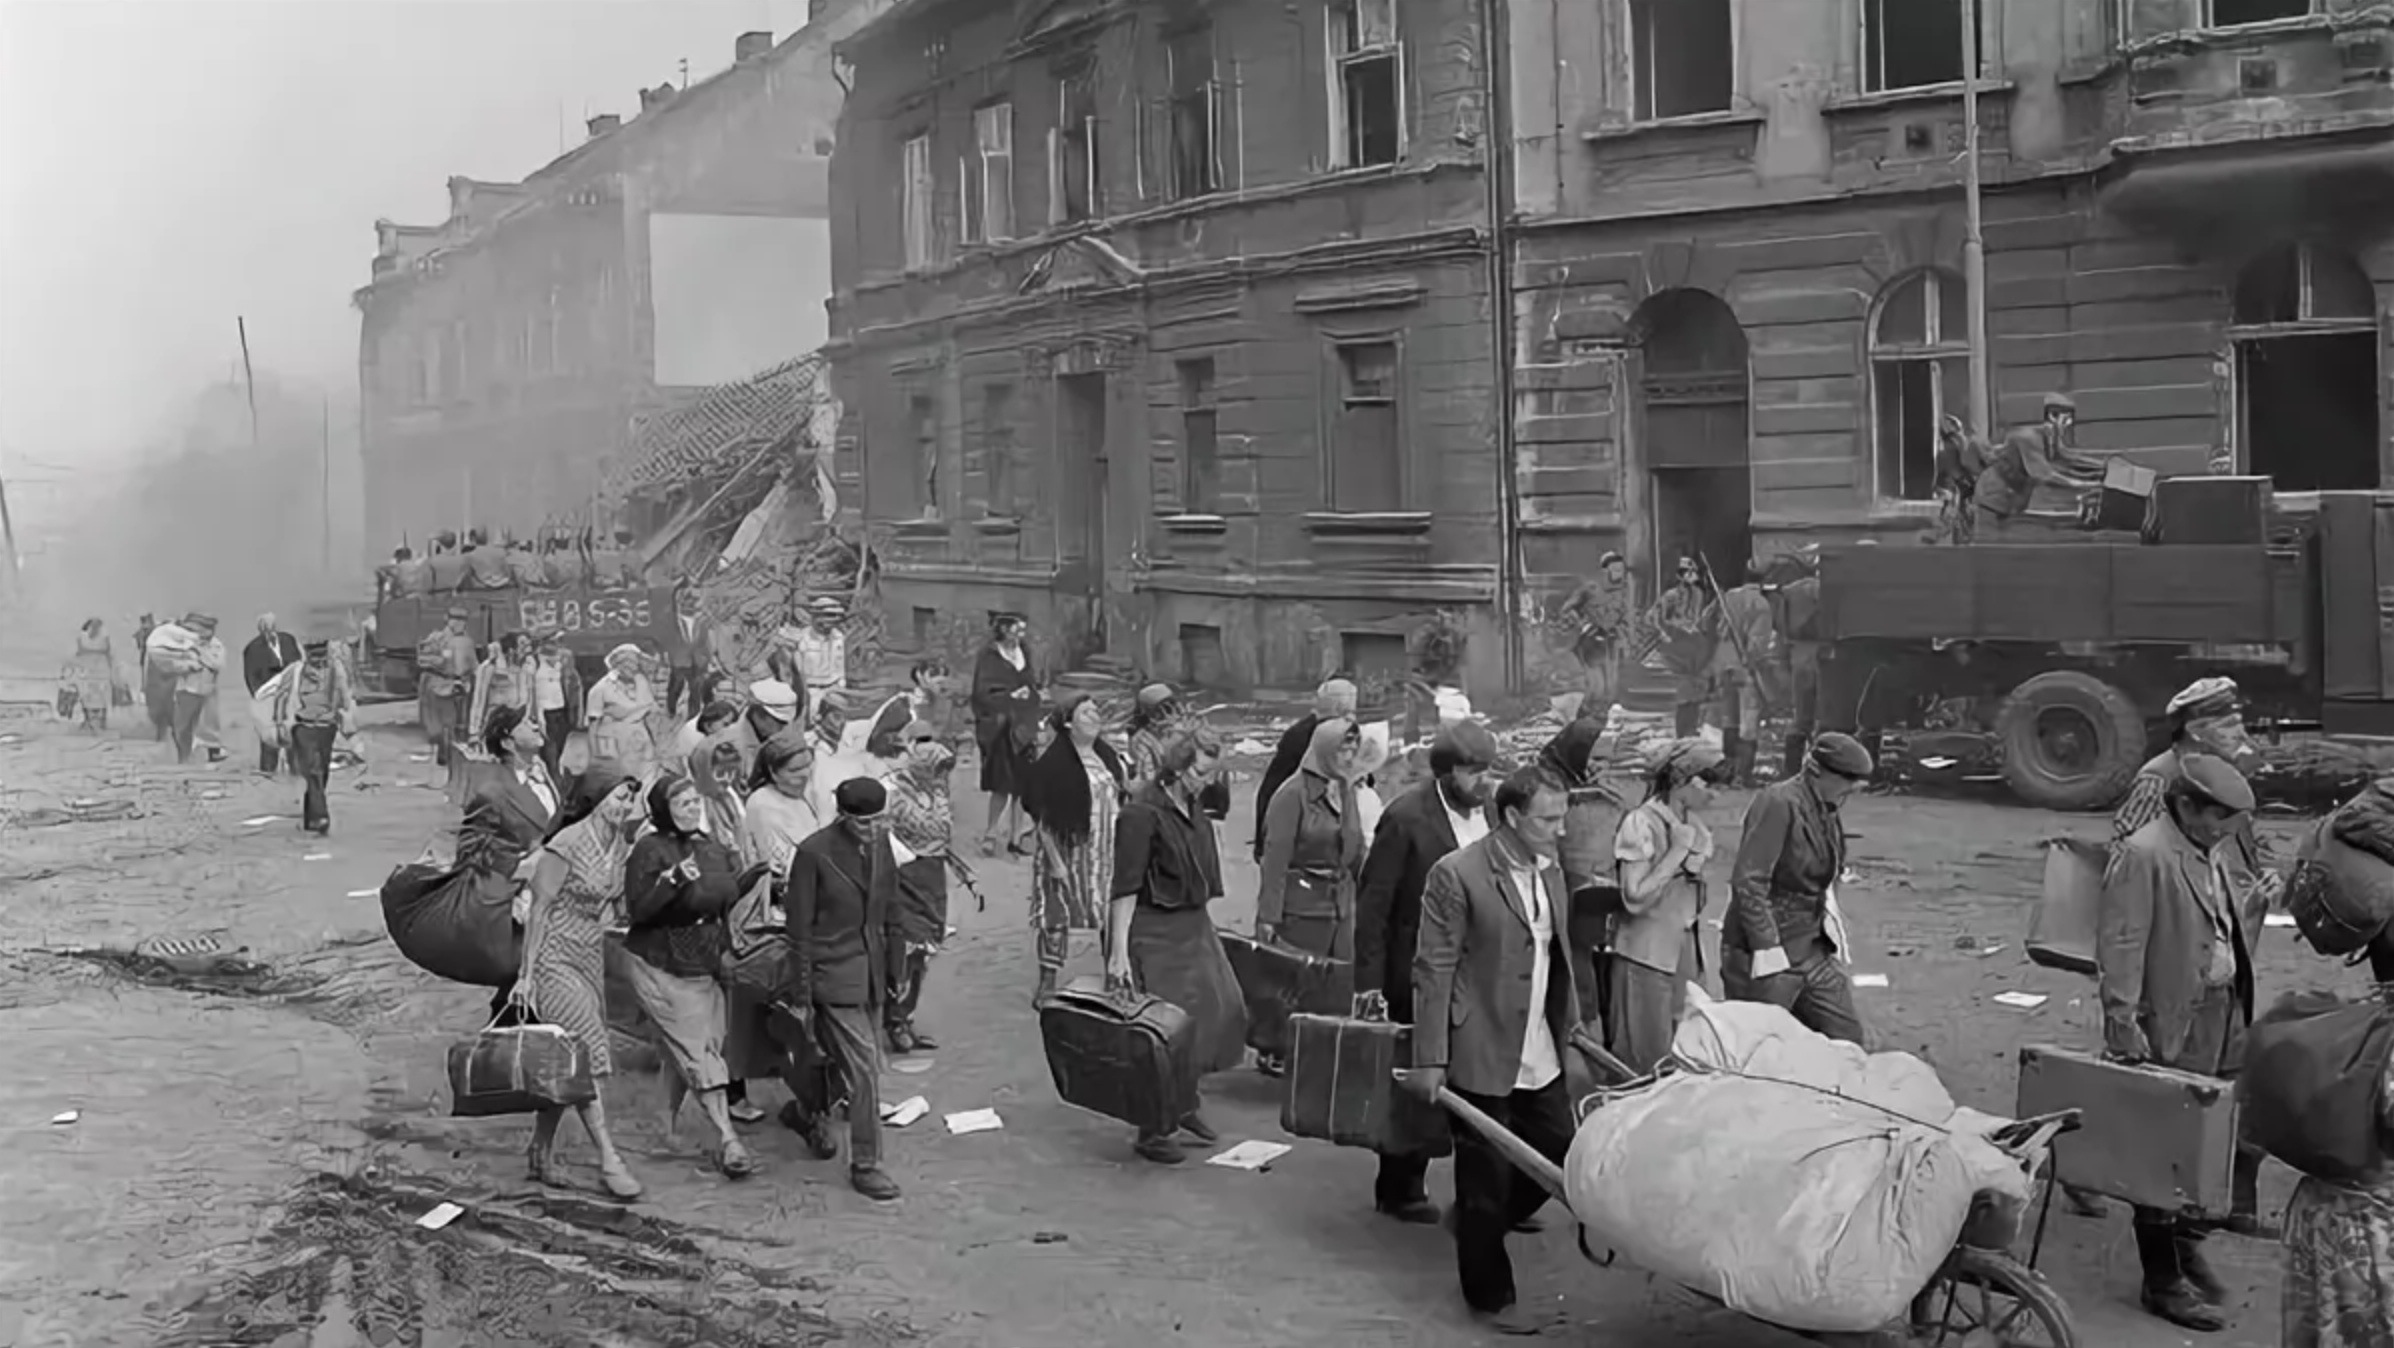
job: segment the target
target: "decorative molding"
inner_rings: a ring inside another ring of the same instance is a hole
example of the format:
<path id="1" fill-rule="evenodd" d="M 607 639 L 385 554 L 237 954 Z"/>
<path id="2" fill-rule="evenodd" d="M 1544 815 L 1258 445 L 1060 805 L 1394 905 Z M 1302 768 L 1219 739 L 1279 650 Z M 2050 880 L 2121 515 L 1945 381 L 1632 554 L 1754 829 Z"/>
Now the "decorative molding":
<path id="1" fill-rule="evenodd" d="M 1355 512 L 1313 511 L 1304 513 L 1303 519 L 1309 533 L 1322 539 L 1399 540 L 1426 539 L 1436 517 L 1429 511 Z"/>
<path id="2" fill-rule="evenodd" d="M 1183 537 L 1199 537 L 1220 536 L 1227 533 L 1228 523 L 1226 517 L 1216 514 L 1183 513 L 1164 515 L 1156 519 L 1157 526 L 1165 532 Z"/>
<path id="3" fill-rule="evenodd" d="M 1299 292 L 1292 302 L 1293 310 L 1300 313 L 1317 314 L 1413 306 L 1420 303 L 1427 294 L 1427 284 L 1416 278 L 1409 277 L 1342 285 L 1325 286 Z"/>

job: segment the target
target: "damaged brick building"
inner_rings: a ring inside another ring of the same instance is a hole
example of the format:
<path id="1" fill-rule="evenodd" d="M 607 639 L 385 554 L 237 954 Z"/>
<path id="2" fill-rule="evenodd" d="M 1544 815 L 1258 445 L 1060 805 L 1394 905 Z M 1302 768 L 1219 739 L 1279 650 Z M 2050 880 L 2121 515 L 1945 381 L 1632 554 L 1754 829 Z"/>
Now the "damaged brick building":
<path id="1" fill-rule="evenodd" d="M 1339 665 L 1390 674 L 1406 662 L 1406 638 L 1442 611 L 1470 631 L 1474 667 L 1494 679 L 1502 647 L 1492 626 L 1502 557 L 1494 357 L 1502 323 L 1491 307 L 1484 85 L 1476 7 L 1443 0 L 904 0 L 841 47 L 855 70 L 834 161 L 834 366 L 851 458 L 885 551 L 884 600 L 893 623 L 933 645 L 980 628 L 991 610 L 1025 611 L 1065 650 L 1214 686 L 1300 685 Z"/>

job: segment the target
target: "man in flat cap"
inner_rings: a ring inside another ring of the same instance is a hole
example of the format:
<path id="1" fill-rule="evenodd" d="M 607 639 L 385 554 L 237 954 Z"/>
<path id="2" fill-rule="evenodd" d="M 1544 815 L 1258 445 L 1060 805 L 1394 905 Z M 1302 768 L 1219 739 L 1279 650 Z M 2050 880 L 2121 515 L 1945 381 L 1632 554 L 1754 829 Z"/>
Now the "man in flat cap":
<path id="1" fill-rule="evenodd" d="M 837 819 L 801 842 L 793 854 L 783 896 L 791 948 L 792 986 L 779 1003 L 776 1021 L 785 1040 L 801 1036 L 792 1061 L 807 1060 L 809 1048 L 820 1047 L 843 1079 L 848 1098 L 851 1186 L 877 1202 L 897 1199 L 901 1190 L 881 1168 L 879 1012 L 889 989 L 903 982 L 905 944 L 897 895 L 899 859 L 889 838 L 886 786 L 870 777 L 851 777 L 833 790 Z M 837 1156 L 837 1143 L 829 1128 L 830 1104 L 818 1073 L 791 1071 L 792 1103 L 783 1116 L 821 1160 Z"/>
<path id="2" fill-rule="evenodd" d="M 1467 721 L 1440 731 L 1428 752 L 1432 776 L 1390 801 L 1373 833 L 1361 878 L 1356 915 L 1356 1015 L 1411 1024 L 1414 1014 L 1413 965 L 1421 922 L 1421 901 L 1431 870 L 1444 858 L 1488 835 L 1486 806 L 1500 749 L 1492 733 L 1479 721 Z M 1400 1222 L 1434 1224 L 1441 1214 L 1426 1192 L 1429 1155 L 1382 1156 L 1374 1191 L 1375 1210 Z"/>
<path id="3" fill-rule="evenodd" d="M 1255 798 L 1253 855 L 1260 864 L 1264 851 L 1266 814 L 1273 796 L 1281 785 L 1298 772 L 1310 747 L 1314 732 L 1325 720 L 1354 717 L 1360 695 L 1355 683 L 1344 677 L 1332 677 L 1317 688 L 1313 711 L 1285 730 L 1263 775 Z"/>
<path id="4" fill-rule="evenodd" d="M 1854 1003 L 1851 982 L 1841 960 L 1851 957 L 1833 889 L 1846 864 L 1841 803 L 1875 772 L 1875 759 L 1859 742 L 1841 732 L 1823 732 L 1813 741 L 1800 774 L 1760 790 L 1747 810 L 1732 873 L 1732 894 L 1722 936 L 1722 983 L 1729 999 L 1776 1003 L 1816 1032 L 1867 1047 L 1867 1038 Z"/>
<path id="5" fill-rule="evenodd" d="M 438 766 L 448 765 L 461 727 L 465 724 L 474 676 L 479 662 L 473 639 L 466 630 L 470 612 L 462 606 L 449 607 L 443 627 L 427 635 L 417 647 L 419 720 L 434 748 Z"/>
<path id="6" fill-rule="evenodd" d="M 2106 1057 L 2124 1063 L 2146 1062 L 2228 1080 L 2238 1073 L 2255 994 L 2249 942 L 2222 853 L 2248 819 L 2255 800 L 2248 781 L 2227 761 L 2208 754 L 2181 755 L 2165 791 L 2163 813 L 2127 837 L 2109 857 L 2098 910 L 2097 945 Z M 2184 1329 L 2215 1332 L 2225 1326 L 2224 1290 L 2202 1256 L 2203 1226 L 2168 1210 L 2137 1208 L 2133 1224 L 2143 1274 L 2142 1303 L 2149 1312 Z M 2249 1213 L 2258 1159 L 2239 1156 L 2235 1206 Z"/>
<path id="7" fill-rule="evenodd" d="M 2077 409 L 2069 396 L 2057 392 L 2046 394 L 2039 423 L 2014 428 L 1992 454 L 1976 483 L 1972 498 L 1972 541 L 2004 541 L 2026 510 L 2038 485 L 2057 484 L 2082 488 L 2099 486 L 2103 476 L 2102 461 L 2076 452 L 2072 442 Z"/>

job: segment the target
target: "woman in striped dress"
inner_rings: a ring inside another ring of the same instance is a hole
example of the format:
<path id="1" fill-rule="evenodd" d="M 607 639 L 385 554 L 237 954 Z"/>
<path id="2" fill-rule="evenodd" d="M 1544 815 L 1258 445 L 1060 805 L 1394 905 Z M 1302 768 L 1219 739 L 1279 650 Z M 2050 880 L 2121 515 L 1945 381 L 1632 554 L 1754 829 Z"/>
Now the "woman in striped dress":
<path id="1" fill-rule="evenodd" d="M 534 868 L 518 994 L 535 1020 L 562 1029 L 582 1044 L 594 1079 L 602 1083 L 612 1072 L 610 1033 L 606 1016 L 604 928 L 622 901 L 626 863 L 641 820 L 637 780 L 608 770 L 603 761 L 584 774 Z M 609 1194 L 626 1201 L 639 1198 L 642 1188 L 625 1163 L 608 1130 L 601 1098 L 575 1108 L 599 1154 L 601 1178 Z M 553 1151 L 563 1110 L 541 1111 L 528 1156 L 531 1178 L 545 1184 L 557 1183 Z"/>
<path id="2" fill-rule="evenodd" d="M 1066 962 L 1073 930 L 1101 933 L 1111 896 L 1114 831 L 1128 778 L 1121 755 L 1103 737 L 1103 718 L 1099 706 L 1085 694 L 1068 699 L 1054 714 L 1055 738 L 1031 770 L 1027 803 L 1039 837 L 1033 864 L 1032 912 L 1038 973 L 1035 1000 L 1055 990 Z"/>

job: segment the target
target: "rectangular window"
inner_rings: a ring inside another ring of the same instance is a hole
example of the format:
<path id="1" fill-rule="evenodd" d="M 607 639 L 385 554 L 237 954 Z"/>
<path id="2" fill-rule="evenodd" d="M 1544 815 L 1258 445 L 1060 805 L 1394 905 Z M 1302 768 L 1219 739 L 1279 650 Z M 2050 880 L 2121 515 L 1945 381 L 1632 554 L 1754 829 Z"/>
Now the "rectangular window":
<path id="1" fill-rule="evenodd" d="M 2313 10 L 2312 0 L 2205 0 L 2204 26 L 2208 28 L 2225 28 L 2307 17 Z"/>
<path id="2" fill-rule="evenodd" d="M 930 136 L 926 133 L 904 141 L 902 160 L 902 224 L 905 267 L 911 270 L 929 266 L 934 258 L 934 216 L 936 187 L 933 177 Z"/>
<path id="3" fill-rule="evenodd" d="M 1098 208 L 1098 160 L 1095 76 L 1093 67 L 1084 67 L 1058 78 L 1058 122 L 1050 134 L 1050 223 L 1059 224 L 1094 219 Z"/>
<path id="4" fill-rule="evenodd" d="M 1170 125 L 1171 129 L 1170 164 L 1172 195 L 1181 200 L 1216 192 L 1221 185 L 1217 138 L 1219 96 L 1210 28 L 1198 28 L 1174 35 L 1167 46 L 1171 82 Z"/>
<path id="5" fill-rule="evenodd" d="M 1345 168 L 1397 163 L 1403 152 L 1402 64 L 1394 0 L 1334 0 L 1329 11 L 1331 146 L 1334 167 Z"/>
<path id="6" fill-rule="evenodd" d="M 1631 0 L 1629 13 L 1633 53 L 1634 118 L 1641 122 L 1729 110 L 1732 104 L 1736 59 L 1731 0 Z"/>
<path id="7" fill-rule="evenodd" d="M 1009 383 L 991 383 L 983 387 L 980 427 L 985 488 L 985 512 L 992 517 L 1014 517 L 1021 511 L 1015 474 L 1017 457 L 1013 419 L 1013 386 Z"/>
<path id="8" fill-rule="evenodd" d="M 1963 67 L 1963 0 L 1863 0 L 1863 85 L 1866 92 L 1885 92 L 1933 86 L 1960 81 Z"/>
<path id="9" fill-rule="evenodd" d="M 1402 508 L 1402 462 L 1398 378 L 1398 346 L 1392 341 L 1342 343 L 1337 349 L 1339 389 L 1330 449 L 1328 507 L 1339 513 L 1387 512 Z"/>
<path id="10" fill-rule="evenodd" d="M 909 403 L 909 421 L 914 453 L 913 490 L 919 497 L 919 516 L 927 520 L 939 516 L 940 490 L 940 442 L 936 400 L 927 395 L 918 394 L 911 397 Z"/>
<path id="11" fill-rule="evenodd" d="M 966 162 L 962 185 L 965 208 L 965 238 L 970 242 L 998 243 L 1014 237 L 1013 214 L 1014 189 L 1011 104 L 1001 103 L 977 108 L 974 114 L 975 150 Z"/>
<path id="12" fill-rule="evenodd" d="M 1220 514 L 1220 481 L 1217 439 L 1217 413 L 1214 388 L 1215 370 L 1212 358 L 1192 358 L 1177 363 L 1182 433 L 1182 485 L 1180 509 L 1187 514 Z"/>

